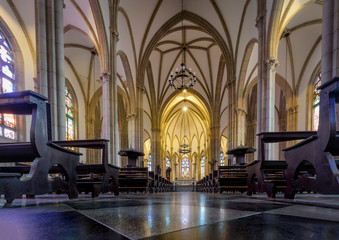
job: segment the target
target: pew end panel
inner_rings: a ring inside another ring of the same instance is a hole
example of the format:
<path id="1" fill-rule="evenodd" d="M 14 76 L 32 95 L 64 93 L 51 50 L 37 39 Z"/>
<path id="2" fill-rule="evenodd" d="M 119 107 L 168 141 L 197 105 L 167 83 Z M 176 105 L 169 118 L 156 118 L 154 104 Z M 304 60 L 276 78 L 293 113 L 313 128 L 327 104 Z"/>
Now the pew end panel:
<path id="1" fill-rule="evenodd" d="M 75 174 L 75 168 L 78 163 L 80 154 L 54 145 L 50 143 L 51 136 L 50 107 L 47 98 L 32 91 L 24 91 L 20 92 L 16 92 L 0 94 L 0 113 L 23 115 L 31 115 L 31 120 L 29 142 L 12 142 L 0 143 L 0 162 L 2 165 L 0 169 L 1 173 L 0 184 L 0 194 L 4 194 L 8 204 L 11 204 L 14 199 L 24 194 L 31 195 L 44 194 L 50 192 L 64 192 L 68 194 L 69 198 L 77 198 L 78 194 L 76 189 Z M 62 167 L 64 176 L 64 180 L 54 181 L 47 176 L 50 169 L 58 165 Z M 25 165 L 20 163 L 26 163 Z"/>
<path id="2" fill-rule="evenodd" d="M 291 131 L 289 132 L 263 132 L 258 134 L 260 146 L 259 147 L 259 152 L 260 156 L 258 160 L 253 161 L 252 163 L 248 164 L 247 171 L 248 175 L 247 184 L 248 186 L 247 191 L 247 195 L 251 195 L 255 193 L 264 192 L 270 197 L 275 197 L 277 192 L 284 192 L 286 185 L 286 178 L 285 171 L 286 173 L 287 164 L 285 160 L 280 160 L 266 159 L 265 152 L 265 143 L 275 143 L 279 142 L 299 140 L 307 138 L 316 134 L 316 132 L 312 131 Z"/>

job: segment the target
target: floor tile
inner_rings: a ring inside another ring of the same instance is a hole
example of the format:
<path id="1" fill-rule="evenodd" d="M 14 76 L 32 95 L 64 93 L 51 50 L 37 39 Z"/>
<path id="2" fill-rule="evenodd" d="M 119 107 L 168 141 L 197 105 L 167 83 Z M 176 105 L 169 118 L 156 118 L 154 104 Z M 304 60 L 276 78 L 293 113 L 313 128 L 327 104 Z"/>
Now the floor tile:
<path id="1" fill-rule="evenodd" d="M 189 239 L 202 240 L 211 239 L 215 240 L 219 239 L 246 240 L 260 240 L 264 239 L 273 240 L 279 239 L 298 240 L 308 240 L 313 239 L 317 240 L 321 239 L 332 240 L 339 239 L 339 226 L 337 222 L 321 220 L 315 220 L 306 218 L 267 214 L 260 214 L 247 217 L 235 219 L 236 220 L 226 221 L 194 228 L 178 231 L 171 233 L 145 238 L 143 240 L 166 240 Z"/>
<path id="2" fill-rule="evenodd" d="M 92 239 L 108 240 L 129 239 L 108 228 L 103 225 L 96 222 L 75 211 L 68 211 L 66 212 L 42 213 L 35 213 L 27 215 L 20 214 L 14 215 L 6 214 L 8 215 L 1 215 L 0 224 L 0 239 L 7 240 L 83 240 L 94 240 Z"/>
<path id="3" fill-rule="evenodd" d="M 135 239 L 179 230 L 203 225 L 249 215 L 254 214 L 253 212 L 247 211 L 242 211 L 230 209 L 223 209 L 200 207 L 192 206 L 184 204 L 161 204 L 157 205 L 140 206 L 130 207 L 125 207 L 105 209 L 87 210 L 80 211 L 84 214 L 130 237 Z"/>

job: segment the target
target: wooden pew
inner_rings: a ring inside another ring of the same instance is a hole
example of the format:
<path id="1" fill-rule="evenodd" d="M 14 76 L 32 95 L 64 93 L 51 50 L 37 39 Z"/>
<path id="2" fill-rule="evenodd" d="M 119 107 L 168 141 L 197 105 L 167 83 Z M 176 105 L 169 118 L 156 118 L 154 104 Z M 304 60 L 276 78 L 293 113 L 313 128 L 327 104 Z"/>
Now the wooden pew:
<path id="1" fill-rule="evenodd" d="M 80 164 L 76 167 L 77 175 L 77 187 L 79 192 L 91 192 L 93 197 L 98 197 L 100 193 L 113 192 L 117 196 L 119 195 L 118 178 L 119 171 L 119 167 L 109 164 L 108 159 L 108 139 L 92 139 L 90 140 L 83 140 L 53 141 L 53 143 L 57 144 L 64 147 L 88 148 L 91 149 L 102 149 L 102 154 L 101 163 L 95 164 Z"/>
<path id="2" fill-rule="evenodd" d="M 339 133 L 336 128 L 337 123 L 336 108 L 336 104 L 339 103 L 339 77 L 337 77 L 323 84 L 317 89 L 320 89 L 320 115 L 319 128 L 316 135 L 312 136 L 297 144 L 284 150 L 285 152 L 285 159 L 288 164 L 286 172 L 287 188 L 285 191 L 285 198 L 294 198 L 297 192 L 306 191 L 311 191 L 323 194 L 339 194 L 339 178 L 338 163 L 334 157 L 339 155 Z"/>
<path id="3" fill-rule="evenodd" d="M 234 192 L 238 191 L 242 193 L 247 191 L 247 176 L 246 165 L 234 165 L 232 166 L 218 166 L 218 177 L 215 179 L 216 183 L 216 192 L 217 192 L 221 193 L 225 191 L 228 192 Z"/>
<path id="4" fill-rule="evenodd" d="M 287 166 L 286 161 L 282 160 L 265 159 L 265 143 L 272 143 L 295 140 L 304 139 L 317 133 L 316 132 L 310 131 L 302 131 L 294 132 L 265 132 L 257 134 L 259 136 L 260 148 L 260 153 L 261 157 L 257 160 L 247 165 L 248 180 L 247 181 L 248 188 L 247 189 L 247 194 L 250 195 L 257 192 L 266 192 L 269 197 L 274 197 L 278 191 L 284 191 L 286 187 L 286 182 L 285 173 Z"/>
<path id="5" fill-rule="evenodd" d="M 118 177 L 119 183 L 119 192 L 143 192 L 147 193 L 149 191 L 148 186 L 149 188 L 149 181 L 153 180 L 149 177 L 148 167 L 126 167 L 120 169 Z"/>
<path id="6" fill-rule="evenodd" d="M 67 193 L 70 199 L 77 198 L 78 194 L 76 186 L 76 167 L 79 161 L 79 153 L 66 149 L 52 142 L 51 141 L 51 133 L 50 108 L 45 97 L 31 91 L 24 91 L 20 92 L 5 93 L 0 95 L 0 113 L 4 113 L 22 115 L 32 115 L 30 131 L 30 142 L 22 142 L 0 143 L 0 163 L 32 163 L 29 167 L 29 172 L 24 180 L 19 179 L 27 170 L 27 166 L 8 166 L 8 172 L 5 166 L 1 166 L 0 179 L 0 194 L 4 194 L 7 204 L 11 204 L 14 199 L 24 194 L 32 195 L 43 194 L 50 192 L 63 192 Z M 52 167 L 57 165 L 62 169 L 63 177 L 53 180 L 48 179 L 48 173 Z"/>

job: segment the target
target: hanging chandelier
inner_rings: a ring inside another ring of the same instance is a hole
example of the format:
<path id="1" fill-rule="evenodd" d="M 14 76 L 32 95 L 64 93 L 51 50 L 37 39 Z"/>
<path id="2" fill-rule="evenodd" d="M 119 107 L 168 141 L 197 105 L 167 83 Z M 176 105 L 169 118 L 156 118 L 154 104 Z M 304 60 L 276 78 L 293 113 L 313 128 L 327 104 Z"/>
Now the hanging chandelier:
<path id="1" fill-rule="evenodd" d="M 187 111 L 187 107 L 185 105 L 183 108 L 183 122 L 184 136 L 184 140 L 182 144 L 180 144 L 179 153 L 183 154 L 187 154 L 191 152 L 191 148 L 189 148 L 189 144 L 185 142 L 186 131 L 185 122 L 185 112 Z M 183 90 L 184 96 L 184 102 L 185 104 L 186 100 L 185 96 L 186 90 Z"/>
<path id="2" fill-rule="evenodd" d="M 178 153 L 187 154 L 191 152 L 191 148 L 190 150 L 189 145 L 188 143 L 187 145 L 184 139 L 184 143 L 180 145 L 179 151 L 180 152 Z"/>
<path id="3" fill-rule="evenodd" d="M 196 73 L 191 71 L 193 70 L 192 69 L 185 66 L 185 53 L 186 51 L 184 34 L 185 34 L 183 23 L 184 19 L 183 14 L 183 0 L 182 1 L 182 13 L 181 11 L 182 17 L 182 27 L 181 25 L 182 31 L 182 62 L 180 66 L 182 67 L 176 69 L 174 74 L 173 71 L 172 71 L 169 77 L 169 85 L 175 89 L 181 90 L 181 89 L 193 87 L 196 81 Z"/>

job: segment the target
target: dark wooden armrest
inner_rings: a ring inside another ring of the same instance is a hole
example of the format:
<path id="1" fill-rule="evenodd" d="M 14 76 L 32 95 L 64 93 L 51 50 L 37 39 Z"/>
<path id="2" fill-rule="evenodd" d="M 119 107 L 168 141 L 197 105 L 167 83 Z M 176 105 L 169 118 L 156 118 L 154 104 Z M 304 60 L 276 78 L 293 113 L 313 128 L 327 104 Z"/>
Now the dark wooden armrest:
<path id="1" fill-rule="evenodd" d="M 52 142 L 48 142 L 47 145 L 55 149 L 65 152 L 76 155 L 80 155 L 79 156 L 83 154 L 63 147 Z"/>
<path id="2" fill-rule="evenodd" d="M 96 149 L 103 149 L 106 145 L 109 140 L 105 139 L 91 139 L 87 140 L 76 140 L 58 141 L 52 141 L 52 143 L 57 144 L 60 146 L 67 147 L 78 147 Z"/>
<path id="3" fill-rule="evenodd" d="M 318 137 L 317 135 L 312 135 L 314 136 L 309 137 L 306 139 L 290 147 L 283 149 L 283 151 L 287 151 L 298 148 L 315 140 L 319 138 Z"/>
<path id="4" fill-rule="evenodd" d="M 252 162 L 248 164 L 247 163 L 247 167 L 250 167 L 261 163 L 261 160 L 256 160 Z"/>

